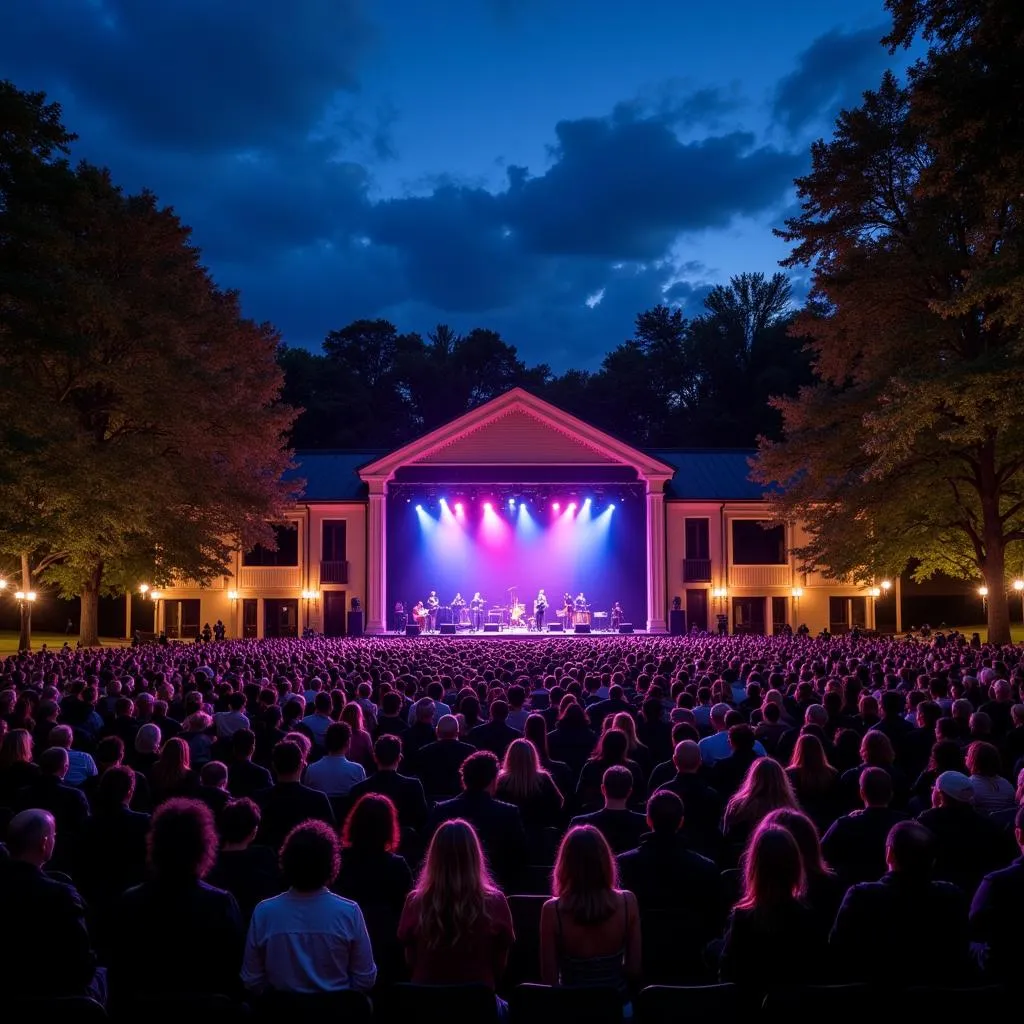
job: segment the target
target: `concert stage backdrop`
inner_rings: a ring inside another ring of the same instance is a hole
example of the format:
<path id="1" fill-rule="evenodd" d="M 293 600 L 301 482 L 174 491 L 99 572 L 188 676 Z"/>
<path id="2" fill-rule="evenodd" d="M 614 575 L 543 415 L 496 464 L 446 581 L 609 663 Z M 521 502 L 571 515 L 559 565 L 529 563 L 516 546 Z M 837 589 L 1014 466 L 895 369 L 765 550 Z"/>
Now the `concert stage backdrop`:
<path id="1" fill-rule="evenodd" d="M 646 625 L 646 510 L 642 487 L 610 487 L 596 494 L 575 485 L 571 494 L 554 488 L 539 496 L 535 491 L 527 498 L 507 491 L 468 494 L 436 487 L 436 493 L 403 491 L 388 498 L 387 563 L 389 616 L 399 600 L 409 609 L 435 589 L 442 605 L 448 605 L 458 591 L 468 603 L 479 590 L 488 608 L 508 605 L 511 587 L 532 616 L 534 597 L 543 586 L 550 604 L 544 622 L 554 622 L 565 592 L 585 594 L 592 611 L 610 612 L 613 602 L 620 601 L 625 619 L 641 630 Z"/>

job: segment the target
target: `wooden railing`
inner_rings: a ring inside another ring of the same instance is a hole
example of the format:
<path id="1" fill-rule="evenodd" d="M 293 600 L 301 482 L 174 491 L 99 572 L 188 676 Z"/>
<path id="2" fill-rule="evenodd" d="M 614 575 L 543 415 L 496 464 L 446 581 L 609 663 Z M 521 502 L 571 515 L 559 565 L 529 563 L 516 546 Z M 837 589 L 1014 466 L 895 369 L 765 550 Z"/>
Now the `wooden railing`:
<path id="1" fill-rule="evenodd" d="M 346 561 L 333 561 L 321 560 L 320 565 L 320 584 L 347 584 L 349 581 L 349 563 Z"/>
<path id="2" fill-rule="evenodd" d="M 711 582 L 712 561 L 708 558 L 684 558 L 683 563 L 683 582 Z"/>

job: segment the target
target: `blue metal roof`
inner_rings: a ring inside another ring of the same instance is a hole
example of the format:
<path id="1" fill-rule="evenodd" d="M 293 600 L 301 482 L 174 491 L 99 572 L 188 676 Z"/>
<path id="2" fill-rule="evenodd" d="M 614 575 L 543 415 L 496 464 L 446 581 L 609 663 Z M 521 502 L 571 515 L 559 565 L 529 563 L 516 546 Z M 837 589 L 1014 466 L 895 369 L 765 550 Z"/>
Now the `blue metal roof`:
<path id="1" fill-rule="evenodd" d="M 665 493 L 671 498 L 693 500 L 745 500 L 754 501 L 763 500 L 766 488 L 750 479 L 749 459 L 756 455 L 755 449 L 658 449 L 647 453 L 677 470 Z"/>
<path id="2" fill-rule="evenodd" d="M 676 472 L 666 491 L 668 498 L 715 501 L 736 500 L 762 500 L 765 488 L 749 479 L 750 470 L 748 460 L 757 453 L 752 449 L 659 449 L 647 451 L 649 455 L 675 468 Z M 326 451 L 298 451 L 295 456 L 296 468 L 285 473 L 286 480 L 305 479 L 305 486 L 300 501 L 366 501 L 367 491 L 358 474 L 358 469 L 387 453 L 379 450 Z"/>

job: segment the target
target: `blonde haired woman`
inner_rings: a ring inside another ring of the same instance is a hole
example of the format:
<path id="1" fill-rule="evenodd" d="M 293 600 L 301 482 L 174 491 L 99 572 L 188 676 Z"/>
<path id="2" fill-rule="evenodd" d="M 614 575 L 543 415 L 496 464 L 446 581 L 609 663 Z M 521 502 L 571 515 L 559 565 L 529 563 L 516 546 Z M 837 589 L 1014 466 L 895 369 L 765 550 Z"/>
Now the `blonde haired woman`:
<path id="1" fill-rule="evenodd" d="M 398 929 L 398 937 L 405 950 L 412 982 L 416 984 L 479 984 L 494 989 L 505 968 L 514 936 L 511 915 L 507 900 L 491 879 L 476 832 L 466 820 L 456 819 L 441 824 L 431 840 L 416 885 L 407 898 Z"/>
<path id="2" fill-rule="evenodd" d="M 532 742 L 526 739 L 515 739 L 508 747 L 497 781 L 496 797 L 518 807 L 525 827 L 534 829 L 557 826 L 561 819 L 564 800 L 550 774 L 541 767 L 537 751 Z"/>
<path id="3" fill-rule="evenodd" d="M 639 978 L 641 969 L 641 934 L 637 902 L 633 894 L 619 889 L 615 859 L 604 836 L 592 826 L 576 826 L 562 839 L 553 873 L 553 899 L 547 901 L 542 910 L 540 928 L 541 977 L 544 984 L 614 988 L 622 998 L 625 1016 L 632 1016 L 629 1000 L 630 983 Z"/>
<path id="4" fill-rule="evenodd" d="M 727 847 L 737 859 L 755 829 L 770 812 L 781 809 L 801 810 L 791 783 L 784 769 L 773 759 L 763 757 L 757 759 L 750 767 L 740 788 L 729 801 L 726 807 L 723 820 L 723 831 Z"/>

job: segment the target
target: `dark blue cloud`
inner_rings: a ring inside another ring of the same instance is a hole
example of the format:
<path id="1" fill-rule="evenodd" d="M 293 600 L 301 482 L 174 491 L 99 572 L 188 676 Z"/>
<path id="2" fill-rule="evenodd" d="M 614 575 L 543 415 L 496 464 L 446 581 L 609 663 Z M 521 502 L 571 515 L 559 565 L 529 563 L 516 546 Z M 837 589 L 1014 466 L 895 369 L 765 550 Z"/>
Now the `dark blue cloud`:
<path id="1" fill-rule="evenodd" d="M 836 28 L 820 36 L 800 54 L 795 70 L 778 82 L 773 103 L 773 113 L 777 122 L 794 134 L 809 126 L 820 125 L 823 120 L 830 120 L 840 108 L 856 105 L 865 89 L 876 86 L 883 71 L 890 63 L 890 58 L 879 42 L 888 30 L 888 25 L 878 25 L 860 31 L 848 32 Z"/>

